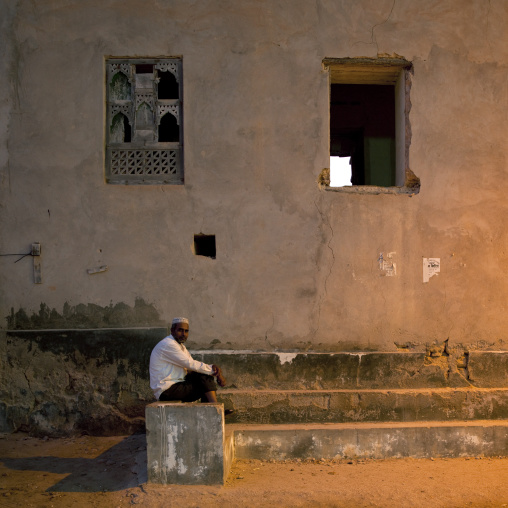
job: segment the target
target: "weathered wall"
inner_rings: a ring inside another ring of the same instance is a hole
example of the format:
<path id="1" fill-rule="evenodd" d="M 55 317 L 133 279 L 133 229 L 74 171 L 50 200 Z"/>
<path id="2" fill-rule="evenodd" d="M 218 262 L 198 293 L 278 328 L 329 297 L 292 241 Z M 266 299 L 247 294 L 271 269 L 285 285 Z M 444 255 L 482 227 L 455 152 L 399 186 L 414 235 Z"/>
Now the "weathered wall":
<path id="1" fill-rule="evenodd" d="M 320 1 L 190 1 L 132 0 L 125 2 L 3 0 L 1 29 L 0 202 L 0 253 L 26 253 L 35 240 L 42 244 L 42 284 L 33 284 L 31 258 L 0 257 L 0 316 L 39 314 L 41 304 L 63 317 L 66 308 L 133 306 L 138 298 L 154 308 L 153 323 L 130 321 L 129 326 L 157 326 L 180 314 L 192 318 L 192 342 L 206 348 L 214 341 L 229 349 L 395 350 L 399 347 L 419 348 L 449 338 L 451 345 L 506 349 L 508 240 L 504 221 L 508 207 L 503 186 L 507 174 L 508 4 L 503 0 L 394 1 L 390 0 Z M 410 167 L 422 182 L 419 195 L 363 195 L 326 192 L 315 181 L 328 162 L 328 76 L 321 63 L 324 57 L 372 57 L 397 54 L 413 62 Z M 104 56 L 183 56 L 185 186 L 125 186 L 104 184 Z M 194 256 L 191 248 L 194 233 L 216 234 L 217 259 Z M 441 258 L 441 274 L 422 283 L 422 257 Z M 389 276 L 379 266 L 379 253 L 392 253 L 397 275 Z M 86 269 L 107 265 L 108 271 L 89 276 Z M 104 327 L 103 320 L 85 326 Z"/>
<path id="2" fill-rule="evenodd" d="M 194 351 L 195 358 L 208 363 L 222 365 L 229 385 L 218 392 L 219 401 L 236 411 L 227 421 L 257 423 L 368 422 L 405 422 L 502 419 L 508 418 L 508 352 L 469 352 L 462 357 L 455 356 L 444 344 L 422 353 L 409 352 L 287 353 L 257 353 L 237 351 Z M 3 362 L 0 372 L 0 432 L 25 431 L 41 436 L 60 436 L 84 432 L 97 435 L 125 434 L 145 429 L 145 406 L 155 400 L 149 387 L 148 364 L 151 350 L 165 332 L 164 328 L 72 330 L 24 330 L 4 332 L 0 338 L 0 356 Z"/>
<path id="3" fill-rule="evenodd" d="M 0 373 L 0 432 L 29 431 L 35 435 L 58 436 L 83 432 L 99 435 L 127 434 L 144 428 L 144 413 L 145 405 L 155 400 L 149 385 L 148 367 L 151 350 L 166 330 L 162 328 L 129 329 L 61 330 L 25 331 L 4 333 L 0 340 L 0 350 L 3 364 Z"/>

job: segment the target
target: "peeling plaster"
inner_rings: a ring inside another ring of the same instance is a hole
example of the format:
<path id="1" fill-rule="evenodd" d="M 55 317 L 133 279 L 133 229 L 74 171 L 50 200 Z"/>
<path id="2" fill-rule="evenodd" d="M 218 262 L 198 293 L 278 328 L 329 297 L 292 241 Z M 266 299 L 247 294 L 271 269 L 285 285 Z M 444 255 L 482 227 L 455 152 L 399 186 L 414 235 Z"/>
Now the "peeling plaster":
<path id="1" fill-rule="evenodd" d="M 379 269 L 383 272 L 385 276 L 395 276 L 397 273 L 396 268 L 396 264 L 393 260 L 394 255 L 395 257 L 396 252 L 390 252 L 385 255 L 381 252 L 378 257 Z"/>
<path id="2" fill-rule="evenodd" d="M 282 365 L 286 363 L 292 363 L 292 362 L 298 355 L 298 353 L 275 353 L 279 358 L 279 360 L 281 364 Z"/>

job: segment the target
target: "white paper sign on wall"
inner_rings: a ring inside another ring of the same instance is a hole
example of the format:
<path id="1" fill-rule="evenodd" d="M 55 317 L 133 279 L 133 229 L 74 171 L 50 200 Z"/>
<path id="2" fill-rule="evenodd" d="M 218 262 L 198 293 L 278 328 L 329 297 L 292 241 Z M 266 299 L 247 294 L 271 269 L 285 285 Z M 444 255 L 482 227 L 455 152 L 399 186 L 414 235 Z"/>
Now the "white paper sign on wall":
<path id="1" fill-rule="evenodd" d="M 427 283 L 431 277 L 437 275 L 440 271 L 440 258 L 423 258 L 423 283 Z"/>

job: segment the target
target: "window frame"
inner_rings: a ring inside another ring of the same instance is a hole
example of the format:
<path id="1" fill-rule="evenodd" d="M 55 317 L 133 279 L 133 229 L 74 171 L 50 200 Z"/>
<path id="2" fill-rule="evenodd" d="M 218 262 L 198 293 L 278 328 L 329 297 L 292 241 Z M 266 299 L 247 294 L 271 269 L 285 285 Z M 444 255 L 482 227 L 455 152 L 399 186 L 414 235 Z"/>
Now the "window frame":
<path id="1" fill-rule="evenodd" d="M 413 66 L 411 62 L 403 58 L 326 58 L 322 60 L 323 68 L 328 71 L 329 83 L 329 100 L 331 96 L 331 84 L 368 85 L 389 85 L 394 86 L 395 98 L 395 186 L 385 187 L 370 185 L 354 185 L 342 187 L 329 187 L 329 180 L 321 178 L 324 188 L 328 191 L 373 194 L 385 193 L 390 194 L 414 194 L 419 192 L 420 182 L 409 167 L 409 148 L 411 141 L 411 129 L 409 119 L 409 113 L 411 108 L 410 95 Z M 330 120 L 327 127 L 330 129 Z M 330 115 L 330 103 L 328 110 Z M 330 141 L 330 131 L 328 137 Z"/>
<path id="2" fill-rule="evenodd" d="M 105 128 L 105 179 L 107 184 L 163 184 L 180 185 L 184 184 L 183 148 L 183 77 L 181 57 L 148 58 L 130 58 L 108 57 L 105 60 L 106 101 Z M 178 86 L 178 98 L 170 99 L 159 99 L 157 86 L 160 80 L 160 72 L 170 72 L 174 77 Z M 178 142 L 158 142 L 159 126 L 163 117 L 168 114 L 174 117 L 178 126 Z M 119 141 L 112 139 L 113 120 L 120 113 L 126 117 L 130 126 L 131 136 L 130 141 Z M 116 99 L 110 87 L 114 76 L 119 73 L 126 75 L 130 88 L 130 99 Z M 149 113 L 149 121 L 142 128 L 137 129 L 139 119 L 137 114 L 143 105 Z M 152 65 L 152 73 L 136 72 L 136 66 Z M 144 73 L 149 77 L 141 78 Z"/>

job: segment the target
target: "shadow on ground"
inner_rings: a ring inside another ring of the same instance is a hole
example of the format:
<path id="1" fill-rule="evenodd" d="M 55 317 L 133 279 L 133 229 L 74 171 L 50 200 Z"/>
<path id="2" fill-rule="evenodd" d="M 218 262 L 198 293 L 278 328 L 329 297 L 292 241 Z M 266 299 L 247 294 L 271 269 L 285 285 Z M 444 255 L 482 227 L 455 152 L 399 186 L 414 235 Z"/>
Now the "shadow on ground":
<path id="1" fill-rule="evenodd" d="M 0 458 L 0 460 L 7 468 L 15 470 L 29 470 L 68 475 L 57 483 L 46 490 L 46 492 L 108 492 L 124 490 L 129 488 L 138 487 L 147 481 L 146 458 L 146 441 L 145 434 L 133 434 L 95 458 L 62 458 L 53 456 L 18 458 Z"/>

